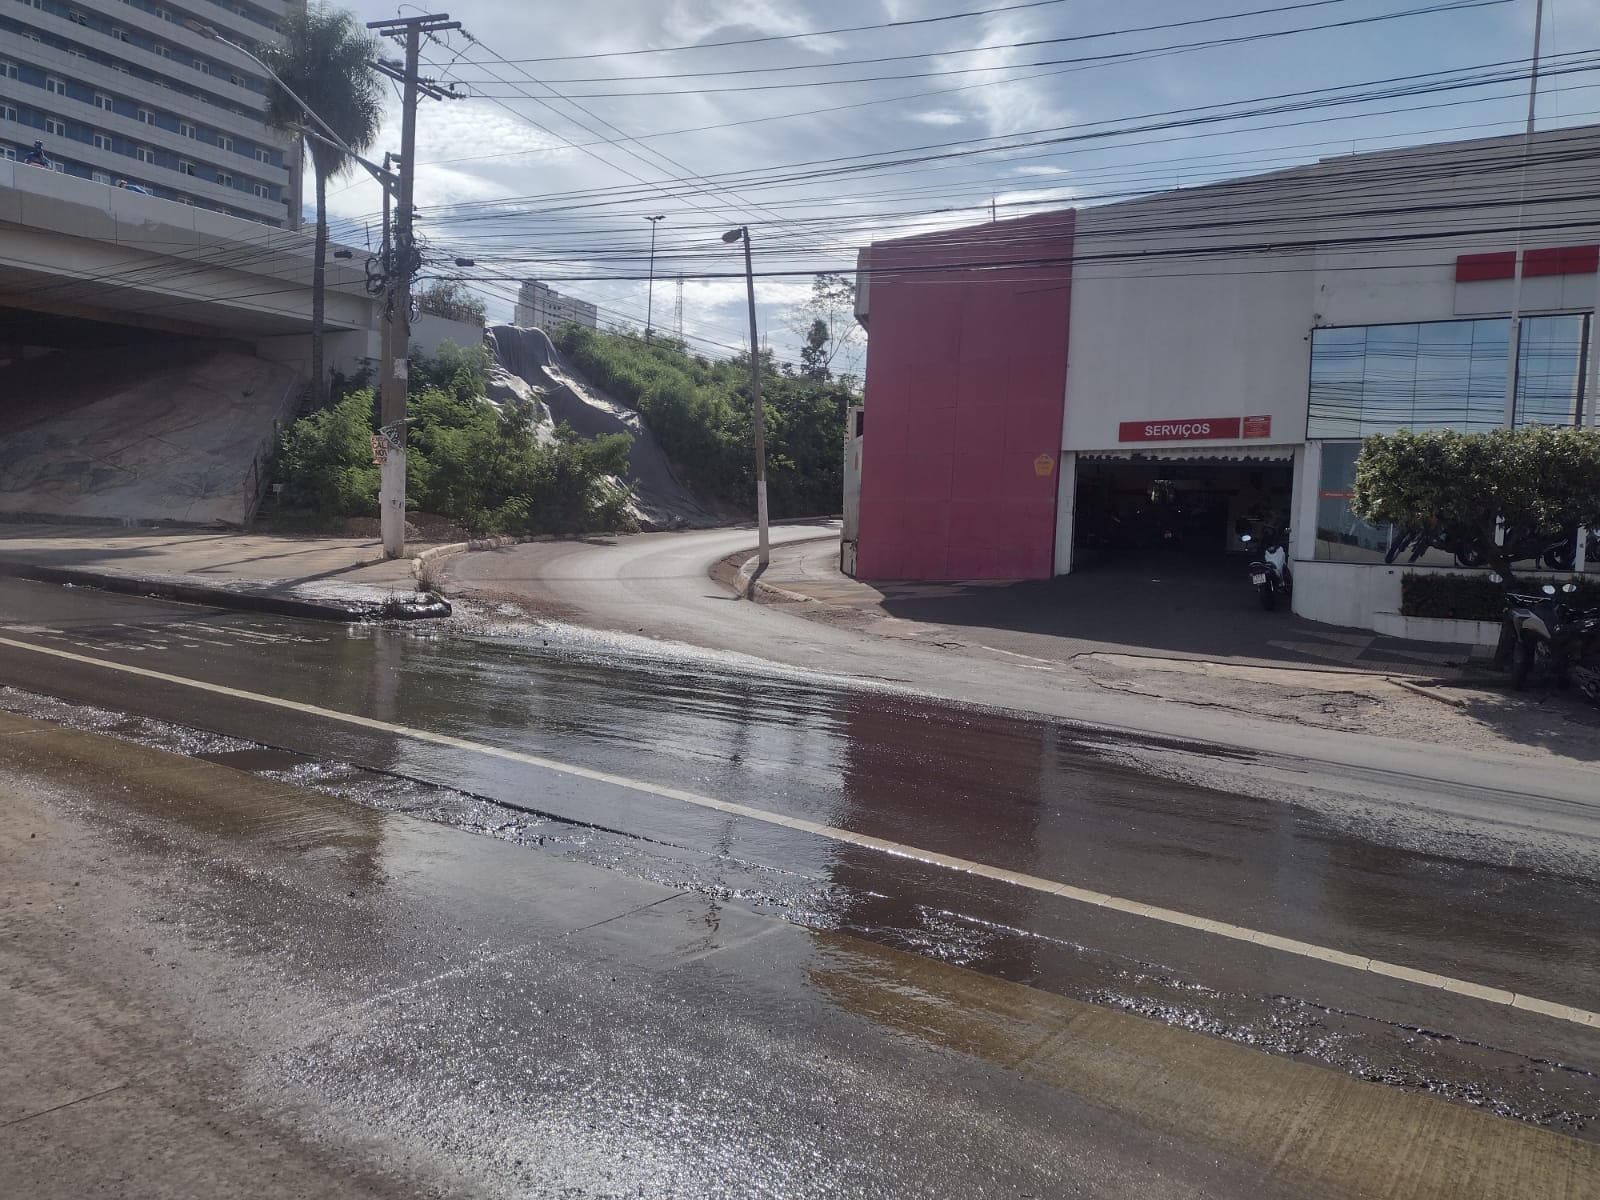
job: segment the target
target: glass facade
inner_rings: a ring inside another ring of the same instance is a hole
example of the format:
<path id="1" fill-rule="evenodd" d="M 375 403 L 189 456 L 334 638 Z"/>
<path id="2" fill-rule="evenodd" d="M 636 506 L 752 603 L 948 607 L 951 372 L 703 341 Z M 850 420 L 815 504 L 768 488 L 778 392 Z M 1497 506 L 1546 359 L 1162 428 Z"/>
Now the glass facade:
<path id="1" fill-rule="evenodd" d="M 1509 320 L 1489 319 L 1317 329 L 1313 331 L 1307 438 L 1312 439 L 1358 438 L 1401 429 L 1479 431 L 1503 426 L 1509 347 Z M 1589 317 L 1582 314 L 1524 317 L 1520 338 L 1515 424 L 1576 424 L 1581 414 Z"/>
<path id="2" fill-rule="evenodd" d="M 1510 320 L 1492 318 L 1453 321 L 1318 329 L 1313 331 L 1307 439 L 1323 441 L 1317 503 L 1316 558 L 1339 561 L 1382 561 L 1392 548 L 1392 530 L 1360 521 L 1349 508 L 1361 437 L 1404 429 L 1473 432 L 1504 427 Z M 1521 324 L 1513 424 L 1575 425 L 1583 420 L 1590 317 L 1584 313 L 1525 317 Z M 1454 560 L 1437 549 L 1402 547 L 1392 561 L 1447 566 Z"/>

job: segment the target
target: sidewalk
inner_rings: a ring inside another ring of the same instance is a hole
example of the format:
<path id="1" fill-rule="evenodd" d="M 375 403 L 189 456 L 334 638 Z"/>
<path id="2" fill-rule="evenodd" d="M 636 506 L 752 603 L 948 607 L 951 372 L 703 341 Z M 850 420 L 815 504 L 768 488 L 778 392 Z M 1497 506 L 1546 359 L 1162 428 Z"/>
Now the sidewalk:
<path id="1" fill-rule="evenodd" d="M 449 615 L 449 606 L 419 597 L 415 559 L 386 560 L 377 540 L 327 537 L 298 537 L 216 531 L 58 525 L 0 525 L 0 576 L 79 585 L 221 607 L 247 609 L 303 618 L 339 621 Z"/>
<path id="2" fill-rule="evenodd" d="M 847 577 L 839 571 L 837 537 L 774 546 L 767 569 L 758 574 L 753 556 L 740 566 L 735 590 L 764 602 L 815 606 L 806 616 L 895 636 L 919 636 L 953 649 L 954 643 L 1047 661 L 1153 659 L 1243 667 L 1332 671 L 1451 682 L 1484 675 L 1492 650 L 1463 644 L 1415 642 L 1308 621 L 1285 611 L 1263 612 L 1240 567 L 1233 562 L 1172 558 L 1100 564 L 1067 577 L 1019 582 L 924 583 L 904 582 L 870 584 Z"/>

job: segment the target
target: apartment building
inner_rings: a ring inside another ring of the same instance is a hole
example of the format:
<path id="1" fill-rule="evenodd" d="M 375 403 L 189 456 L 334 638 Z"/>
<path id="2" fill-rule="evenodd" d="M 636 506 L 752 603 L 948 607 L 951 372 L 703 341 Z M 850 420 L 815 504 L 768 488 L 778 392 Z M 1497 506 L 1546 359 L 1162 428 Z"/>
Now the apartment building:
<path id="1" fill-rule="evenodd" d="M 521 284 L 514 315 L 514 325 L 526 328 L 539 328 L 549 330 L 568 322 L 573 322 L 593 329 L 597 328 L 597 310 L 594 304 L 563 295 L 535 279 Z"/>
<path id="2" fill-rule="evenodd" d="M 253 52 L 276 36 L 286 13 L 304 0 L 183 0 L 0 0 L 0 157 L 23 159 L 35 141 L 42 141 L 51 165 L 58 171 L 111 186 L 121 179 L 166 199 L 281 227 L 298 226 L 300 211 L 300 152 L 295 141 L 268 128 L 263 120 L 268 82 L 261 68 L 229 46 L 196 32 L 184 22 L 200 23 Z"/>

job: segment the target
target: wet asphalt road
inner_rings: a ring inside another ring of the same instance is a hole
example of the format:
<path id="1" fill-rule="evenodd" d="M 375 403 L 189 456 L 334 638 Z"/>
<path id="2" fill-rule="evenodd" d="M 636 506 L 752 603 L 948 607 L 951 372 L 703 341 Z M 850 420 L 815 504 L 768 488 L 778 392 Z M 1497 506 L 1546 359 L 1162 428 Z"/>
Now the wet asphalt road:
<path id="1" fill-rule="evenodd" d="M 447 629 L 333 627 L 0 581 L 1 637 L 442 734 L 882 838 L 913 850 L 955 856 L 1451 977 L 1590 1009 L 1600 1007 L 1600 829 L 1591 811 L 1505 795 L 1483 820 L 1430 822 L 1414 815 L 1217 786 L 1257 772 L 1282 776 L 1285 763 L 1084 731 L 1074 726 L 845 686 L 798 669 L 755 670 L 742 659 L 560 628 L 464 622 Z M 278 707 L 128 676 L 106 668 L 0 646 L 0 707 L 105 730 L 487 834 L 528 854 L 591 865 L 814 930 L 836 931 L 1072 999 L 1094 1002 L 1592 1139 L 1600 1134 L 1600 1030 L 1071 902 L 864 846 L 842 844 L 757 819 L 710 812 L 652 793 Z M 1413 777 L 1372 781 L 1374 796 L 1424 787 Z M 240 741 L 193 739 L 192 729 Z"/>

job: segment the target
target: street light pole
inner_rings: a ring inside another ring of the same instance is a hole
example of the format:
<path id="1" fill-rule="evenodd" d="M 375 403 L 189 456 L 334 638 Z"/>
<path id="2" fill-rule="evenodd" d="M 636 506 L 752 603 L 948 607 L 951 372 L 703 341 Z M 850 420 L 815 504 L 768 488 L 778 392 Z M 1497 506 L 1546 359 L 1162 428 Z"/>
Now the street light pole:
<path id="1" fill-rule="evenodd" d="M 657 223 L 664 218 L 664 213 L 643 218 L 650 222 L 651 238 L 649 264 L 649 281 L 647 287 L 647 318 L 645 334 L 645 339 L 647 343 L 651 339 L 653 308 L 653 265 L 654 261 Z"/>
<path id="2" fill-rule="evenodd" d="M 763 568 L 769 564 L 768 508 L 761 377 L 750 236 L 747 225 L 723 234 L 723 241 L 730 244 L 742 240 L 746 267 L 752 388 L 752 427 L 755 459 L 758 533 L 758 563 Z"/>

